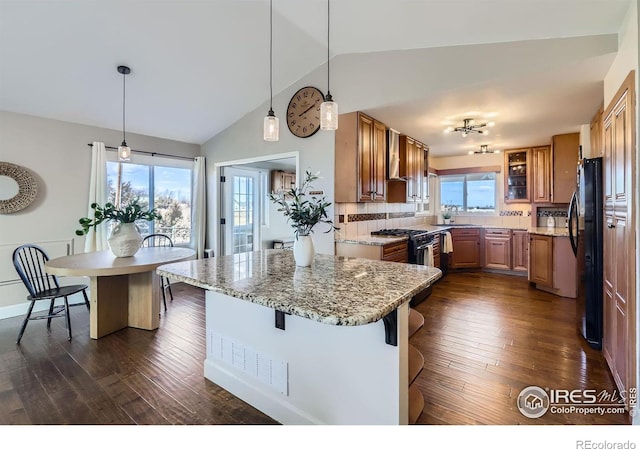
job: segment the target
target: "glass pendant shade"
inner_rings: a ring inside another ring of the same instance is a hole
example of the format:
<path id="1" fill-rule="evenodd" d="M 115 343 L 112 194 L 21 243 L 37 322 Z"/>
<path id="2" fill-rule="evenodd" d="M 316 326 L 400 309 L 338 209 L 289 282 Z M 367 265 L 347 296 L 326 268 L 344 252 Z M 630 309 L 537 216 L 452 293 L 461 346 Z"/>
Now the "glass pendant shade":
<path id="1" fill-rule="evenodd" d="M 118 160 L 123 162 L 127 162 L 131 160 L 131 151 L 125 141 L 124 140 L 120 146 L 119 145 L 118 152 Z"/>
<path id="2" fill-rule="evenodd" d="M 264 123 L 263 136 L 265 141 L 279 141 L 279 120 L 271 109 L 268 114 L 264 119 Z"/>
<path id="3" fill-rule="evenodd" d="M 327 95 L 325 102 L 321 103 L 320 116 L 321 121 L 320 126 L 322 130 L 334 130 L 338 129 L 338 104 L 332 100 L 331 96 Z"/>

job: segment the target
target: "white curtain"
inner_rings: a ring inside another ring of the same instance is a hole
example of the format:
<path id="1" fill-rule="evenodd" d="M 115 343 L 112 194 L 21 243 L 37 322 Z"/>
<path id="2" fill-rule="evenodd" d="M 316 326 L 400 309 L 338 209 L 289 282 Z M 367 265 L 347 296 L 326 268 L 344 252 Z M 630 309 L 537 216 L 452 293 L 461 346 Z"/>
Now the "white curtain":
<path id="1" fill-rule="evenodd" d="M 203 258 L 205 245 L 206 217 L 206 176 L 205 157 L 200 156 L 195 158 L 193 169 L 193 177 L 192 186 L 193 198 L 191 222 L 191 232 L 190 247 L 195 250 L 198 258 Z"/>
<path id="2" fill-rule="evenodd" d="M 87 217 L 92 218 L 94 210 L 90 207 L 92 203 L 97 203 L 102 206 L 106 203 L 107 197 L 107 178 L 106 151 L 104 143 L 100 142 L 93 142 L 92 149 L 91 176 L 90 175 L 89 196 Z M 105 223 L 94 228 L 91 228 L 86 236 L 84 252 L 90 252 L 108 250 L 107 233 L 108 228 Z"/>

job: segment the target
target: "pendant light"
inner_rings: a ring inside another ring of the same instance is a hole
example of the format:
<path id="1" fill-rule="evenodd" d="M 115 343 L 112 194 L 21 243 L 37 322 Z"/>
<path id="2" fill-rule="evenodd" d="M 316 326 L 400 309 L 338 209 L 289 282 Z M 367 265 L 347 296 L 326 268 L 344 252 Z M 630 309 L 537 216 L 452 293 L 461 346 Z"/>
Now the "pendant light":
<path id="1" fill-rule="evenodd" d="M 125 123 L 125 110 L 126 88 L 126 75 L 131 74 L 131 69 L 126 66 L 118 66 L 117 69 L 118 72 L 123 75 L 123 140 L 121 144 L 118 149 L 118 160 L 123 162 L 127 162 L 131 160 L 131 151 L 126 142 Z"/>
<path id="2" fill-rule="evenodd" d="M 330 39 L 330 0 L 327 0 L 327 77 L 327 95 L 325 96 L 325 100 L 321 105 L 320 115 L 321 123 L 321 130 L 336 130 L 338 127 L 338 106 L 336 102 L 334 102 L 330 92 L 330 45 L 329 47 Z"/>
<path id="3" fill-rule="evenodd" d="M 272 108 L 273 93 L 272 80 L 272 67 L 273 27 L 273 23 L 272 0 L 270 0 L 270 77 L 270 108 L 267 115 L 264 119 L 263 130 L 263 137 L 265 141 L 279 141 L 279 119 L 276 117 Z"/>

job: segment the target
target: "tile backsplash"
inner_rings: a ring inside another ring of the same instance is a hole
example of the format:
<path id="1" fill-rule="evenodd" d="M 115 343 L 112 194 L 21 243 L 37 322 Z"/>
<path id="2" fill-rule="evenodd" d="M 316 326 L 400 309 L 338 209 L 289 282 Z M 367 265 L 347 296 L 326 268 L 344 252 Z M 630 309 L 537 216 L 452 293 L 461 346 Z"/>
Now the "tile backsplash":
<path id="1" fill-rule="evenodd" d="M 336 238 L 355 238 L 356 236 L 367 235 L 374 231 L 387 228 L 399 228 L 424 224 L 433 224 L 442 223 L 442 216 L 424 215 L 416 215 L 416 205 L 412 204 L 392 203 L 336 203 L 334 209 L 335 214 L 334 222 L 340 229 L 334 233 Z M 475 224 L 480 225 L 524 229 L 530 228 L 532 219 L 530 210 L 505 210 L 500 212 L 499 216 L 480 216 L 458 215 L 453 217 L 454 223 Z"/>

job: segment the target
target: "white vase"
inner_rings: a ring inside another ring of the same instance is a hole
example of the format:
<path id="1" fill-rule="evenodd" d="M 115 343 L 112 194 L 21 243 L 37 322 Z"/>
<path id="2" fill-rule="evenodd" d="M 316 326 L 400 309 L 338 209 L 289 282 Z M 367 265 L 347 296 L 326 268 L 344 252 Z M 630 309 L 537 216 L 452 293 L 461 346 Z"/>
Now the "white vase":
<path id="1" fill-rule="evenodd" d="M 443 219 L 444 223 L 444 224 L 448 224 L 450 223 L 450 219 L 449 218 L 445 218 Z"/>
<path id="2" fill-rule="evenodd" d="M 300 235 L 294 240 L 293 251 L 295 261 L 297 266 L 303 267 L 307 267 L 311 266 L 315 253 L 314 248 L 313 241 L 309 235 Z"/>
<path id="3" fill-rule="evenodd" d="M 108 242 L 111 250 L 116 257 L 131 257 L 140 249 L 142 241 L 143 240 L 135 223 L 118 223 L 113 229 L 108 239 Z"/>

